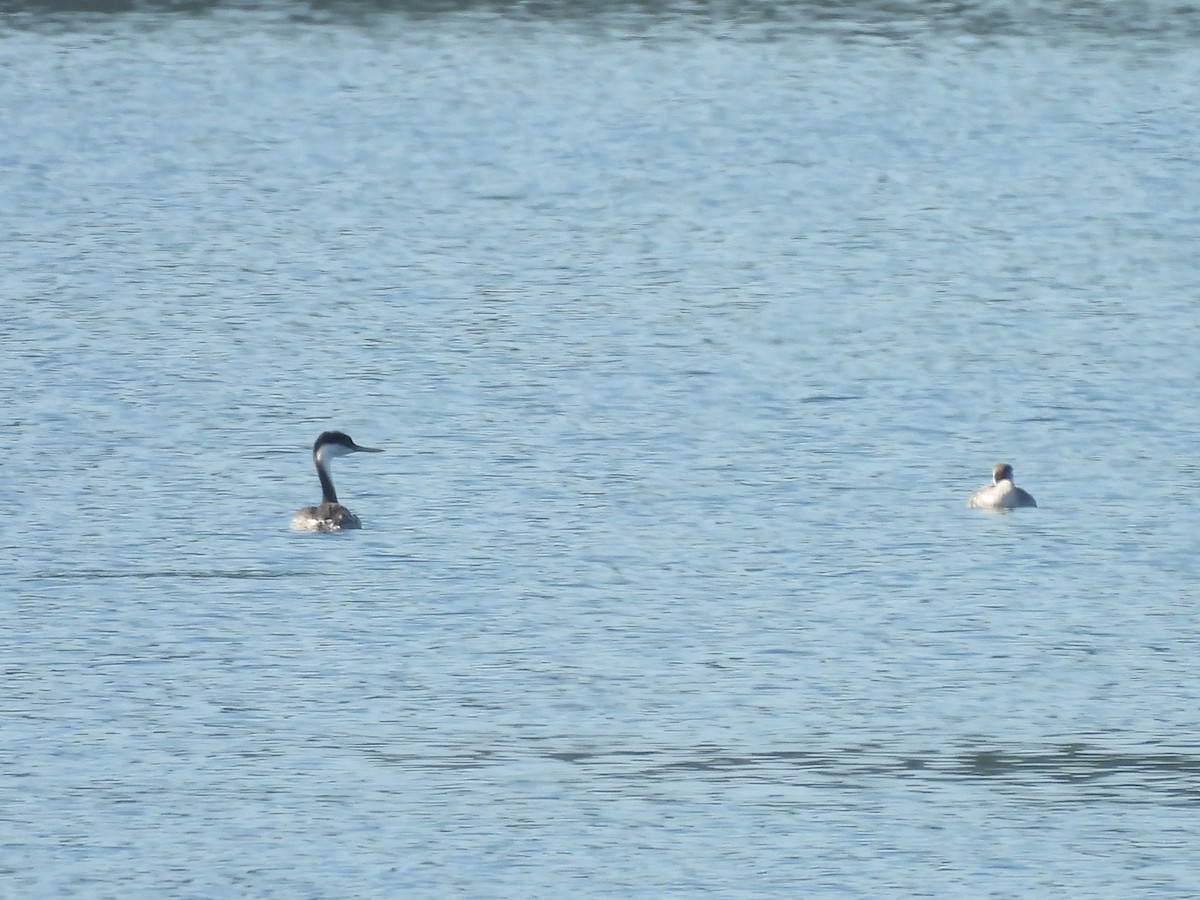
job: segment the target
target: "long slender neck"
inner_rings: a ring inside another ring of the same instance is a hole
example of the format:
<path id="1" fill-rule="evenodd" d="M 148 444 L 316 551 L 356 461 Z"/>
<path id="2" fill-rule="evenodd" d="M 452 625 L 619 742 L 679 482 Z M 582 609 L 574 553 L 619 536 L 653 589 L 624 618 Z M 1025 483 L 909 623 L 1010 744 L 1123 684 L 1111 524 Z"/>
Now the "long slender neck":
<path id="1" fill-rule="evenodd" d="M 338 502 L 332 479 L 320 459 L 314 457 L 314 463 L 317 470 L 322 489 L 322 502 L 326 504 L 335 504 Z"/>

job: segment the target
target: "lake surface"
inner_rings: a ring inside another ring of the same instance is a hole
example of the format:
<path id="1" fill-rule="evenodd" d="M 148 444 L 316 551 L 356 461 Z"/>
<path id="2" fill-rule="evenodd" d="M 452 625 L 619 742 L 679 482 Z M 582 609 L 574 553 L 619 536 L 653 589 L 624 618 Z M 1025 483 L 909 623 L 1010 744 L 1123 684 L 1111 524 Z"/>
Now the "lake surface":
<path id="1" fill-rule="evenodd" d="M 1192 896 L 1200 889 L 1200 534 L 1197 385 L 1200 338 L 1200 13 L 1178 5 L 813 3 L 712 5 L 296 4 L 85 9 L 37 5 L 0 11 L 0 413 L 6 497 L 1 522 L 0 894 L 17 897 Z M 336 536 L 289 532 L 290 513 L 320 496 L 308 451 L 327 427 L 387 452 L 338 460 L 334 480 L 365 530 Z M 1000 516 L 964 507 L 995 461 L 1009 461 L 1040 507 Z"/>

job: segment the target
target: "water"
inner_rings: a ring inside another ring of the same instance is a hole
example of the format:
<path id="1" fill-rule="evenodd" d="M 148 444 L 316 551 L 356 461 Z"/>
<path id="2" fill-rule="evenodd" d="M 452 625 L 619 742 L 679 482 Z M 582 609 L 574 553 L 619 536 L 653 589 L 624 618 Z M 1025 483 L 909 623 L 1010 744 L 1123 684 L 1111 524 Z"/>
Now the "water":
<path id="1" fill-rule="evenodd" d="M 12 896 L 405 896 L 1194 895 L 1198 858 L 1196 389 L 1200 17 L 1162 4 L 939 7 L 869 4 L 563 7 L 332 5 L 4 12 L 0 32 L 0 305 L 6 515 L 0 521 L 0 654 L 6 685 L 1 740 L 0 893 Z M 334 480 L 366 529 L 342 536 L 289 533 L 290 513 L 319 496 L 307 448 L 329 426 L 388 452 L 337 461 Z M 996 461 L 1009 461 L 1040 509 L 988 516 L 963 505 Z"/>

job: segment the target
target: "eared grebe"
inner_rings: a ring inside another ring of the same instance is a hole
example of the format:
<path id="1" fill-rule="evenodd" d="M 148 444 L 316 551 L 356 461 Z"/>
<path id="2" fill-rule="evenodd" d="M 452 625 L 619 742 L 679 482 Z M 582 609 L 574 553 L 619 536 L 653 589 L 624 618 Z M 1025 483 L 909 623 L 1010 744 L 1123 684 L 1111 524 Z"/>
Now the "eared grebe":
<path id="1" fill-rule="evenodd" d="M 983 486 L 974 492 L 967 501 L 968 507 L 991 509 L 1009 509 L 1021 507 L 1036 507 L 1037 505 L 1033 497 L 1026 491 L 1014 485 L 1012 466 L 1006 463 L 1000 463 L 993 466 L 993 484 Z"/>
<path id="2" fill-rule="evenodd" d="M 330 472 L 330 465 L 334 458 L 356 452 L 383 452 L 378 449 L 359 446 L 345 433 L 337 431 L 328 431 L 321 434 L 314 444 L 312 454 L 322 489 L 322 502 L 317 506 L 304 507 L 296 512 L 291 521 L 291 528 L 299 530 L 310 530 L 326 532 L 361 528 L 361 523 L 357 516 L 338 502 Z"/>

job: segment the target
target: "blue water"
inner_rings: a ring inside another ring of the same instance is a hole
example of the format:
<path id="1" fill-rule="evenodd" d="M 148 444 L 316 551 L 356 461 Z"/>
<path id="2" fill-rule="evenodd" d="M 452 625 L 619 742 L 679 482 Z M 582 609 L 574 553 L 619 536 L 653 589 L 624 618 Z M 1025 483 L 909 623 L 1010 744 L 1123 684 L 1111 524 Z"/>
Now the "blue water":
<path id="1" fill-rule="evenodd" d="M 0 12 L 0 428 L 6 505 L 0 521 L 0 779 L 0 895 L 25 897 L 766 896 L 1193 896 L 1200 887 L 1200 670 L 1196 407 L 1200 214 L 1200 16 L 1170 7 L 860 4 L 770 6 L 282 5 Z M 290 513 L 320 496 L 308 449 L 326 427 L 387 452 L 338 460 L 334 480 L 365 530 L 336 536 L 289 532 Z M 964 506 L 996 461 L 1010 462 L 1040 508 L 993 516 Z"/>

